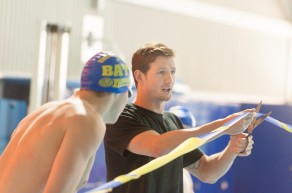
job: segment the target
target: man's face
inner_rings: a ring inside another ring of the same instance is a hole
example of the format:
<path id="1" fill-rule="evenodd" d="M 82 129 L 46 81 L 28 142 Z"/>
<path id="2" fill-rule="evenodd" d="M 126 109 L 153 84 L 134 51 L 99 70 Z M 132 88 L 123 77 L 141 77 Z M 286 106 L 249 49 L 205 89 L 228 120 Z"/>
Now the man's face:
<path id="1" fill-rule="evenodd" d="M 143 84 L 143 89 L 146 89 L 147 94 L 148 95 L 144 97 L 151 97 L 152 100 L 157 100 L 161 102 L 163 101 L 167 101 L 171 98 L 172 94 L 173 87 L 175 80 L 175 75 L 176 69 L 173 57 L 168 57 L 158 56 L 155 61 L 149 64 L 150 68 L 146 74 L 145 73 Z"/>

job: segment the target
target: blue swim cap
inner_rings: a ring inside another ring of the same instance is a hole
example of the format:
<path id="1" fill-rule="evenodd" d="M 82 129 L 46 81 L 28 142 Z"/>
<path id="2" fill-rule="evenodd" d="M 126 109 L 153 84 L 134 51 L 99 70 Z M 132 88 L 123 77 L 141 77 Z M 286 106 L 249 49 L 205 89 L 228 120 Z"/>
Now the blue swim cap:
<path id="1" fill-rule="evenodd" d="M 196 125 L 196 121 L 194 116 L 189 109 L 186 108 L 182 106 L 174 106 L 169 109 L 169 112 L 171 112 L 175 114 L 181 121 L 183 124 L 184 125 L 188 126 L 189 127 L 195 127 Z"/>
<path id="2" fill-rule="evenodd" d="M 131 83 L 129 70 L 126 64 L 119 58 L 111 53 L 99 52 L 86 62 L 81 75 L 81 89 L 97 91 L 101 92 L 122 93 L 127 91 L 131 91 Z"/>

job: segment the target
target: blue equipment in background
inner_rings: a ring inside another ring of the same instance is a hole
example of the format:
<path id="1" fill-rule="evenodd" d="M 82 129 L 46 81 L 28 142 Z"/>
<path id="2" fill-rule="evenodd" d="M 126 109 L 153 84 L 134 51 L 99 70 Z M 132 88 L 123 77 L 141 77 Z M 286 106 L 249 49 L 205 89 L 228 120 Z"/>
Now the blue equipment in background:
<path id="1" fill-rule="evenodd" d="M 26 78 L 13 77 L 7 77 L 3 78 L 0 78 L 0 155 L 1 155 L 7 144 L 9 140 L 11 135 L 15 128 L 21 120 L 21 119 L 25 117 L 27 113 L 27 107 L 29 96 L 29 88 L 30 80 Z"/>
<path id="2" fill-rule="evenodd" d="M 24 101 L 11 99 L 0 99 L 0 150 L 0 155 L 1 155 L 9 140 L 11 135 L 18 124 L 26 115 L 27 113 L 26 103 Z"/>

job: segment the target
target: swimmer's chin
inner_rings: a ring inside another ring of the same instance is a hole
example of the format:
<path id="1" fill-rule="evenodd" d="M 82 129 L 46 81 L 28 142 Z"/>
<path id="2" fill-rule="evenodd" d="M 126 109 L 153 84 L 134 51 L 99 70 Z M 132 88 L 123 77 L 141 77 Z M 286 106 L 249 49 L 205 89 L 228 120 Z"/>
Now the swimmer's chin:
<path id="1" fill-rule="evenodd" d="M 105 121 L 106 124 L 115 124 L 117 122 L 118 118 L 117 116 L 116 118 L 112 118 Z"/>

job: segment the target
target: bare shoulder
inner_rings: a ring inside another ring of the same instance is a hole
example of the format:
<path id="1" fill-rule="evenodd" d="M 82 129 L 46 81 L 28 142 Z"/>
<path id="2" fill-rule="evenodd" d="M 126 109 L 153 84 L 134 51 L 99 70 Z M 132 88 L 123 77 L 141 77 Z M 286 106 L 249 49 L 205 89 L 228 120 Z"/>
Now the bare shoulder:
<path id="1" fill-rule="evenodd" d="M 95 112 L 91 109 L 77 102 L 73 102 L 73 103 L 69 105 L 68 109 L 66 109 L 66 114 L 64 118 L 63 123 L 66 128 L 66 132 L 70 132 L 74 136 L 75 136 L 80 139 L 79 140 L 83 138 L 88 140 L 88 142 L 100 143 L 104 135 L 105 131 L 105 124 L 100 114 L 99 114 Z"/>

